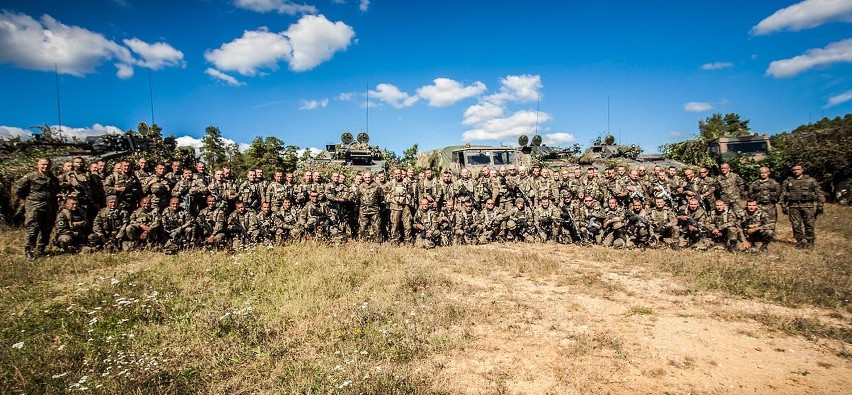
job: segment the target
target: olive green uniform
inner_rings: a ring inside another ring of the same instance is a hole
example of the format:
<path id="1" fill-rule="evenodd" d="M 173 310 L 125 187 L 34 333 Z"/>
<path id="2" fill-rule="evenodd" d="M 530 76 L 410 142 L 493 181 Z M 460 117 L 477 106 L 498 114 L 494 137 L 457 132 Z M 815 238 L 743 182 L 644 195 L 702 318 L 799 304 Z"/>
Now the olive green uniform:
<path id="1" fill-rule="evenodd" d="M 819 185 L 814 179 L 806 175 L 804 175 L 798 179 L 791 177 L 784 181 L 782 188 L 781 201 L 783 210 L 788 214 L 792 227 L 794 237 L 799 244 L 805 242 L 812 247 L 815 240 L 815 234 L 814 230 L 816 217 L 822 213 L 825 198 Z"/>
<path id="2" fill-rule="evenodd" d="M 21 178 L 17 184 L 15 190 L 16 196 L 25 201 L 25 225 L 27 232 L 25 243 L 25 249 L 29 254 L 36 245 L 40 253 L 44 251 L 50 239 L 50 235 L 57 213 L 57 195 L 59 191 L 59 180 L 53 175 L 49 173 L 43 174 L 36 171 L 28 174 Z"/>

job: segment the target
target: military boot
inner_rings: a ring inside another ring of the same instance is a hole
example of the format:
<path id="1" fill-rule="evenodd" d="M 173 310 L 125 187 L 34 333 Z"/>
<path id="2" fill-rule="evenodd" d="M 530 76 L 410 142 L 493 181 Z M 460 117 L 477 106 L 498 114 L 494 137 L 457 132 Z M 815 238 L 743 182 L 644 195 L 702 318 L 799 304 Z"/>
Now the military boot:
<path id="1" fill-rule="evenodd" d="M 26 251 L 25 252 L 26 259 L 28 262 L 32 262 L 34 261 L 36 257 L 32 249 L 28 248 L 24 250 Z"/>

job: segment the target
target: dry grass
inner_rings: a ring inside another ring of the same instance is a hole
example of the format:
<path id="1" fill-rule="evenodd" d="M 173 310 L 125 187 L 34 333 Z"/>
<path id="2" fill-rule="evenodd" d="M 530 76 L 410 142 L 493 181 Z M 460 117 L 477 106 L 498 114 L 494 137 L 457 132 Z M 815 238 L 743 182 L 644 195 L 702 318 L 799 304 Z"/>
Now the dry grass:
<path id="1" fill-rule="evenodd" d="M 810 339 L 852 343 L 849 327 L 850 271 L 849 248 L 852 208 L 831 206 L 818 224 L 818 249 L 808 252 L 793 249 L 785 217 L 779 225 L 780 239 L 769 256 L 669 250 L 619 251 L 597 247 L 509 244 L 427 250 L 356 243 L 335 247 L 316 244 L 259 249 L 235 255 L 194 252 L 173 256 L 150 253 L 95 254 L 51 257 L 28 264 L 21 254 L 22 230 L 0 230 L 0 377 L 5 393 L 65 393 L 83 389 L 95 393 L 441 393 L 447 389 L 440 356 L 462 355 L 484 345 L 499 350 L 516 345 L 523 354 L 527 343 L 488 345 L 487 332 L 506 342 L 531 336 L 553 336 L 555 358 L 567 361 L 606 361 L 613 372 L 641 357 L 640 346 L 616 325 L 598 325 L 588 309 L 606 309 L 623 324 L 646 328 L 670 317 L 690 321 L 697 311 L 670 310 L 656 301 L 661 296 L 684 299 L 713 293 L 787 307 L 827 308 L 831 312 L 818 319 L 810 315 L 792 316 L 774 312 L 729 314 L 729 320 L 756 322 L 769 330 Z M 544 387 L 547 393 L 570 387 L 579 392 L 612 391 L 610 373 L 586 371 L 579 364 L 554 367 L 555 387 Z M 486 371 L 483 383 L 470 389 L 498 393 L 524 392 L 512 368 L 495 366 Z M 649 379 L 663 379 L 669 369 L 694 370 L 700 356 L 671 357 L 638 373 Z M 830 349 L 842 362 L 851 360 L 846 345 Z M 759 339 L 763 334 L 753 327 L 737 331 L 744 338 Z M 844 363 L 826 359 L 813 369 Z M 643 287 L 660 293 L 642 296 Z"/>

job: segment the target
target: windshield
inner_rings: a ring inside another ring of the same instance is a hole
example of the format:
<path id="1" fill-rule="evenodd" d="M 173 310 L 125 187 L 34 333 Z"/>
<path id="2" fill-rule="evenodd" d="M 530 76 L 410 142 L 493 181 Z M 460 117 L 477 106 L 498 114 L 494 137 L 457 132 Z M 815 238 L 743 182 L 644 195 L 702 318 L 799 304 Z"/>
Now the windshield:
<path id="1" fill-rule="evenodd" d="M 489 157 L 486 153 L 478 152 L 472 152 L 466 154 L 466 159 L 465 164 L 473 166 L 490 165 L 490 161 Z"/>
<path id="2" fill-rule="evenodd" d="M 514 152 L 510 151 L 494 151 L 493 156 L 494 165 L 506 165 L 514 163 Z"/>

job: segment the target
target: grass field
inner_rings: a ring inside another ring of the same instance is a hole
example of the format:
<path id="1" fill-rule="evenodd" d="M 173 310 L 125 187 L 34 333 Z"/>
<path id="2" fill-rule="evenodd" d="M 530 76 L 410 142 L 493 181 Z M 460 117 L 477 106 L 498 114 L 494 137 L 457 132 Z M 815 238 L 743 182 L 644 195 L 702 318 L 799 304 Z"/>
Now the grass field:
<path id="1" fill-rule="evenodd" d="M 257 249 L 239 254 L 194 252 L 173 256 L 151 253 L 90 254 L 51 257 L 28 263 L 21 254 L 22 229 L 3 229 L 0 236 L 0 377 L 5 393 L 351 393 L 467 393 L 732 392 L 845 393 L 852 385 L 852 286 L 849 255 L 852 236 L 852 207 L 829 206 L 818 222 L 817 249 L 811 252 L 793 249 L 787 219 L 781 217 L 779 241 L 767 255 L 682 251 L 627 251 L 548 244 L 517 244 L 457 247 L 430 250 L 356 243 L 339 246 L 309 244 Z"/>

